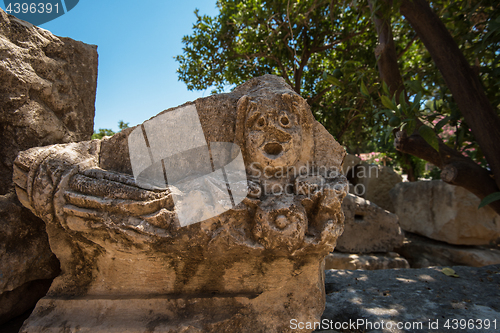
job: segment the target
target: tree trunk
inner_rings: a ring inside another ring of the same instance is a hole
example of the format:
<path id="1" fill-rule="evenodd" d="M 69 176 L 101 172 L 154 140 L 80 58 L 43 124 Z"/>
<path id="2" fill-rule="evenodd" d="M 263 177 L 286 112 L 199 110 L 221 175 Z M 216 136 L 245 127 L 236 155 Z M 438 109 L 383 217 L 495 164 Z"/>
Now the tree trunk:
<path id="1" fill-rule="evenodd" d="M 390 8 L 392 4 L 390 0 L 377 1 L 371 0 L 369 2 L 370 9 L 373 15 L 373 19 L 377 33 L 379 43 L 375 51 L 380 78 L 388 86 L 390 94 L 396 96 L 396 102 L 400 104 L 399 97 L 404 88 L 403 81 L 398 65 L 395 45 L 393 37 L 390 19 Z M 417 181 L 413 166 L 409 161 L 407 154 L 403 152 L 402 159 L 406 165 L 403 170 L 407 175 L 409 181 Z M 382 5 L 380 9 L 376 11 L 376 4 Z"/>
<path id="2" fill-rule="evenodd" d="M 398 65 L 396 51 L 392 33 L 392 29 L 390 19 L 390 9 L 392 4 L 392 0 L 381 0 L 377 1 L 373 0 L 369 0 L 370 9 L 373 15 L 373 19 L 377 33 L 379 43 L 375 51 L 375 55 L 377 59 L 377 64 L 381 80 L 385 82 L 389 88 L 389 90 L 392 95 L 396 94 L 398 104 L 400 92 L 404 89 L 403 82 Z M 381 6 L 378 11 L 375 7 L 377 4 Z"/>
<path id="3" fill-rule="evenodd" d="M 414 166 L 411 161 L 410 155 L 406 153 L 402 153 L 402 157 L 403 165 L 402 167 L 404 172 L 407 174 L 408 180 L 408 181 L 413 182 L 418 181 L 418 177 L 415 174 Z"/>

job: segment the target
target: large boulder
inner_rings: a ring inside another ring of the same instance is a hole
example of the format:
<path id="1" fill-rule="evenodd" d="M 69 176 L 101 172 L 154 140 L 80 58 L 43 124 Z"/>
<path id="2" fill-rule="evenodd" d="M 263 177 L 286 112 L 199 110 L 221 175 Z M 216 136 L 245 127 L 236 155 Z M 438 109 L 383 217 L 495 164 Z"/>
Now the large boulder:
<path id="1" fill-rule="evenodd" d="M 432 239 L 458 245 L 485 245 L 497 242 L 500 238 L 500 216 L 488 207 L 478 208 L 480 201 L 476 196 L 461 187 L 451 185 L 439 180 L 431 181 L 408 182 L 397 184 L 390 192 L 395 208 L 395 212 L 399 217 L 400 224 L 403 230 L 422 235 Z"/>
<path id="2" fill-rule="evenodd" d="M 345 218 L 344 231 L 337 241 L 336 251 L 352 253 L 390 252 L 396 247 L 402 246 L 404 235 L 398 223 L 398 216 L 383 209 L 371 202 L 355 195 L 349 194 L 343 199 L 342 208 Z"/>
<path id="3" fill-rule="evenodd" d="M 458 266 L 453 268 L 455 277 L 444 274 L 442 268 L 438 267 L 433 268 L 360 271 L 331 270 L 326 272 L 326 308 L 322 319 L 315 327 L 322 331 L 386 333 L 421 332 L 465 332 L 472 333 L 497 332 L 500 324 L 500 265 L 478 268 Z M 290 322 L 295 327 L 306 327 L 315 323 Z"/>
<path id="4" fill-rule="evenodd" d="M 48 31 L 34 26 L 5 13 L 0 8 L 0 52 L 2 56 L 0 63 L 0 176 L 0 270 L 0 323 L 33 307 L 37 300 L 45 294 L 53 278 L 59 273 L 59 263 L 50 250 L 44 223 L 20 204 L 15 194 L 12 180 L 13 172 L 13 163 L 19 152 L 32 147 L 90 139 L 93 131 L 94 104 L 95 100 L 97 75 L 97 54 L 96 47 L 69 39 L 55 36 Z"/>
<path id="5" fill-rule="evenodd" d="M 358 195 L 374 203 L 383 209 L 394 212 L 394 207 L 389 192 L 395 185 L 402 182 L 401 176 L 394 171 L 391 167 L 379 165 L 370 164 L 362 162 L 362 163 L 355 165 L 353 169 L 347 173 L 347 178 L 353 186 L 351 189 L 351 193 Z"/>
<path id="6" fill-rule="evenodd" d="M 462 245 L 453 245 L 443 242 L 434 240 L 421 236 L 407 232 L 405 235 L 405 240 L 401 246 L 394 250 L 409 261 L 411 268 L 420 268 L 434 266 L 451 266 L 460 265 L 478 267 L 497 264 L 500 264 L 500 248 L 480 246 Z"/>

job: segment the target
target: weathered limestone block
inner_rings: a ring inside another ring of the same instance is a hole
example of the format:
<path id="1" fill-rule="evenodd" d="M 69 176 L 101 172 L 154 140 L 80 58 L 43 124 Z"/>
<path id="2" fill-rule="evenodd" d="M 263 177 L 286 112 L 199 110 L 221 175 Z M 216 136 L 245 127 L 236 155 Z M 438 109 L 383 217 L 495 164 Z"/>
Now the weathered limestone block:
<path id="1" fill-rule="evenodd" d="M 347 171 L 346 176 L 353 185 L 350 192 L 374 203 L 380 207 L 391 212 L 395 212 L 394 207 L 389 192 L 394 186 L 402 181 L 401 176 L 396 173 L 391 167 L 364 163 L 363 161 L 362 163 L 358 164 L 348 172 Z"/>
<path id="2" fill-rule="evenodd" d="M 500 241 L 500 216 L 489 207 L 478 208 L 480 201 L 475 195 L 460 187 L 451 185 L 438 180 L 430 181 L 410 182 L 397 184 L 390 192 L 395 208 L 395 212 L 399 217 L 401 229 L 418 234 L 437 240 L 458 245 L 486 245 Z"/>
<path id="3" fill-rule="evenodd" d="M 384 253 L 358 254 L 351 254 L 347 253 L 333 252 L 328 255 L 325 259 L 325 270 L 334 269 L 359 270 L 376 270 L 385 269 L 406 268 L 410 268 L 408 261 L 394 252 Z"/>
<path id="4" fill-rule="evenodd" d="M 248 81 L 230 93 L 203 98 L 163 112 L 143 124 L 124 131 L 108 139 L 31 149 L 20 153 L 16 161 L 15 176 L 16 189 L 21 202 L 46 222 L 51 247 L 61 263 L 62 274 L 55 279 L 46 297 L 39 301 L 32 315 L 23 325 L 23 332 L 288 332 L 290 319 L 319 320 L 325 303 L 323 259 L 334 247 L 343 227 L 342 200 L 347 190 L 347 181 L 339 172 L 345 151 L 312 116 L 307 103 L 280 78 L 267 75 Z M 218 150 L 221 143 L 229 143 L 230 150 Z M 244 161 L 242 175 L 236 166 L 240 160 Z M 187 118 L 195 125 L 188 129 Z"/>
<path id="5" fill-rule="evenodd" d="M 399 225 L 397 215 L 391 213 L 379 207 L 373 203 L 360 197 L 350 194 L 343 199 L 342 208 L 345 216 L 344 231 L 337 241 L 336 251 L 350 253 L 392 252 L 394 248 L 402 245 L 404 238 L 404 234 Z"/>
<path id="6" fill-rule="evenodd" d="M 50 284 L 45 280 L 54 278 L 59 272 L 59 263 L 50 250 L 44 223 L 18 202 L 12 181 L 14 160 L 20 151 L 33 147 L 90 139 L 93 131 L 94 106 L 97 76 L 97 56 L 96 47 L 69 39 L 55 36 L 46 30 L 38 28 L 7 14 L 0 8 L 0 198 L 0 282 L 0 324 L 33 307 L 38 299 L 44 295 Z"/>
<path id="7" fill-rule="evenodd" d="M 490 265 L 496 265 L 500 264 L 500 248 L 481 246 L 459 245 L 453 245 L 443 242 L 434 240 L 421 236 L 407 232 L 405 235 L 405 240 L 401 247 L 396 248 L 395 251 L 407 259 L 412 268 L 421 268 L 435 266 L 454 266 L 458 265 L 480 267 Z"/>

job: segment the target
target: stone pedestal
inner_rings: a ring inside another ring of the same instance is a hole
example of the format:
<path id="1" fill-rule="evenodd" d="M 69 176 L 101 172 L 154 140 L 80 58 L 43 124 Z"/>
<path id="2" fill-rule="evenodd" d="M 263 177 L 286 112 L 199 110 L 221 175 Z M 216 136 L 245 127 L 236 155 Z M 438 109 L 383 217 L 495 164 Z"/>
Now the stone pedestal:
<path id="1" fill-rule="evenodd" d="M 199 271 L 221 279 L 207 288 L 202 287 L 208 283 L 202 274 L 197 274 L 185 285 L 190 287 L 183 293 L 168 293 L 168 289 L 174 289 L 176 275 L 171 272 L 160 279 L 150 277 L 156 272 L 138 273 L 135 278 L 124 283 L 104 284 L 108 287 L 115 287 L 114 291 L 106 293 L 90 293 L 80 297 L 48 296 L 39 301 L 35 310 L 25 326 L 23 332 L 162 332 L 271 332 L 288 331 L 290 319 L 294 318 L 300 321 L 308 321 L 321 315 L 325 304 L 323 275 L 317 262 L 300 262 L 305 258 L 279 258 L 263 264 L 262 258 L 255 258 L 255 262 L 236 262 L 225 271 L 205 265 Z M 132 287 L 128 293 L 124 286 Z M 129 286 L 135 281 L 137 285 Z"/>

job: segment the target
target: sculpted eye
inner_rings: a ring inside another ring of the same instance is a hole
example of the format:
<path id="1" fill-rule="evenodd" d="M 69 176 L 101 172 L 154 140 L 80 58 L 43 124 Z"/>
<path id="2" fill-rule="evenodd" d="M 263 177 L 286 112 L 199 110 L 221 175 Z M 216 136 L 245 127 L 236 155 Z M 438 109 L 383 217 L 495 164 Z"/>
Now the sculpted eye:
<path id="1" fill-rule="evenodd" d="M 262 116 L 258 118 L 256 122 L 256 126 L 258 129 L 262 129 L 266 124 L 266 121 L 264 117 Z"/>
<path id="2" fill-rule="evenodd" d="M 290 121 L 288 117 L 289 116 L 284 115 L 280 117 L 280 122 L 281 126 L 285 127 L 286 128 L 290 126 Z"/>

